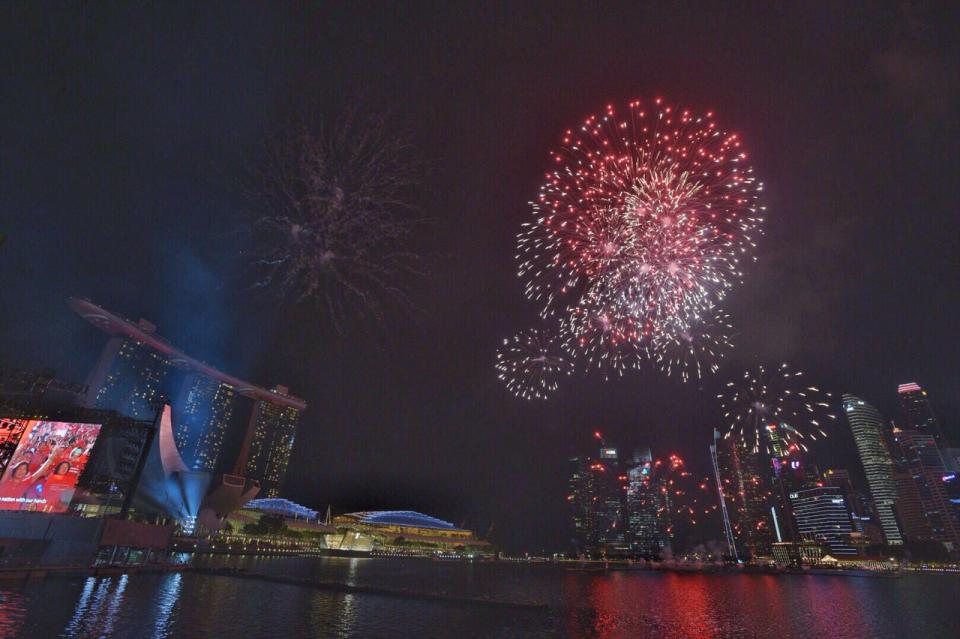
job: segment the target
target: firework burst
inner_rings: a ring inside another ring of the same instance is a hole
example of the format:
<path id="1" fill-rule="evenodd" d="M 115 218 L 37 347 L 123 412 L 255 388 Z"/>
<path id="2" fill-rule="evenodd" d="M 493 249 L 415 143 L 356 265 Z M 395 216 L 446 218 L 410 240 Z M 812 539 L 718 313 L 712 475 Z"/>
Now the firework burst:
<path id="1" fill-rule="evenodd" d="M 560 378 L 571 373 L 572 365 L 559 348 L 556 337 L 549 331 L 530 329 L 504 341 L 496 356 L 496 370 L 509 391 L 518 397 L 525 399 L 546 399 L 557 390 Z"/>
<path id="2" fill-rule="evenodd" d="M 719 369 L 719 361 L 733 346 L 730 340 L 733 329 L 728 316 L 718 309 L 707 314 L 702 318 L 694 318 L 668 330 L 661 331 L 651 339 L 651 354 L 663 372 L 670 377 L 675 371 L 685 383 L 692 378 L 701 379 L 705 371 L 715 374 Z"/>
<path id="3" fill-rule="evenodd" d="M 837 418 L 830 411 L 831 394 L 805 382 L 802 371 L 794 371 L 785 363 L 772 369 L 761 366 L 752 371 L 746 371 L 738 381 L 728 383 L 725 392 L 718 396 L 728 428 L 725 437 L 735 437 L 758 453 L 762 448 L 766 453 L 781 455 L 783 451 L 795 446 L 801 450 L 807 451 L 806 441 L 828 436 L 824 429 L 826 422 Z"/>
<path id="4" fill-rule="evenodd" d="M 615 304 L 606 300 L 600 291 L 594 291 L 579 305 L 570 309 L 559 325 L 564 349 L 585 364 L 586 369 L 597 368 L 608 378 L 613 374 L 622 375 L 626 370 L 638 368 L 644 354 L 641 328 L 631 316 L 615 312 Z"/>
<path id="5" fill-rule="evenodd" d="M 387 301 L 411 305 L 402 281 L 420 272 L 420 256 L 407 247 L 416 223 L 410 214 L 414 207 L 410 199 L 420 172 L 407 141 L 394 133 L 384 118 L 348 113 L 328 128 L 304 118 L 292 125 L 286 134 L 267 146 L 264 161 L 254 171 L 244 191 L 253 210 L 253 247 L 250 252 L 250 263 L 255 279 L 254 287 L 269 290 L 291 301 L 316 303 L 339 331 L 350 315 L 380 318 Z"/>
<path id="6" fill-rule="evenodd" d="M 755 178 L 737 134 L 721 132 L 710 113 L 700 116 L 670 107 L 658 100 L 648 108 L 638 101 L 630 103 L 622 116 L 609 106 L 603 115 L 587 118 L 579 129 L 567 131 L 533 206 L 534 221 L 525 224 L 518 238 L 519 276 L 525 280 L 525 295 L 539 305 L 544 318 L 560 310 L 571 313 L 571 326 L 589 324 L 576 314 L 605 318 L 613 325 L 629 325 L 642 342 L 712 308 L 742 276 L 739 263 L 749 252 L 761 225 L 763 208 L 758 201 L 762 186 Z M 575 333 L 577 342 L 596 351 L 637 347 L 634 339 L 624 339 L 620 331 L 607 331 L 610 341 L 603 350 L 593 347 L 594 340 Z"/>

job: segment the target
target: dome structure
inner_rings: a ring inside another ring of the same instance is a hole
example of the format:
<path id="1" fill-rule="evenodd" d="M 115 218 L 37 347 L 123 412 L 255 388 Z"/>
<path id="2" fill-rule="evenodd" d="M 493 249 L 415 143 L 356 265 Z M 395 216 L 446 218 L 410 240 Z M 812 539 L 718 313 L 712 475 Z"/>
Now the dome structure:
<path id="1" fill-rule="evenodd" d="M 452 523 L 414 511 L 404 510 L 402 511 L 377 511 L 357 512 L 346 515 L 364 524 L 373 525 L 396 526 L 403 526 L 444 530 L 453 530 L 457 528 Z"/>

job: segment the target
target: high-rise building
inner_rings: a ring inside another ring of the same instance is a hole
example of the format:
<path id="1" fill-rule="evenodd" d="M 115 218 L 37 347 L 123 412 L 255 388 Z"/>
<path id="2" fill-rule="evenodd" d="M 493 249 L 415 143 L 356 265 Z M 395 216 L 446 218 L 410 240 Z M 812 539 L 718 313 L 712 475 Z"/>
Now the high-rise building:
<path id="1" fill-rule="evenodd" d="M 635 455 L 627 472 L 626 510 L 627 532 L 631 554 L 648 557 L 661 555 L 670 545 L 669 526 L 670 498 L 663 481 L 655 478 L 652 457 L 648 449 Z"/>
<path id="2" fill-rule="evenodd" d="M 841 556 L 857 555 L 857 551 L 851 543 L 852 526 L 848 506 L 840 488 L 833 486 L 823 486 L 799 490 L 790 494 L 790 498 L 793 505 L 793 512 L 801 541 L 813 541 L 826 545 L 831 554 Z"/>
<path id="3" fill-rule="evenodd" d="M 738 556 L 745 557 L 770 556 L 772 544 L 776 539 L 776 527 L 773 520 L 771 508 L 775 500 L 771 488 L 766 465 L 762 463 L 761 455 L 742 442 L 733 437 L 716 440 L 716 455 L 724 501 L 729 517 Z"/>
<path id="4" fill-rule="evenodd" d="M 943 440 L 943 436 L 939 422 L 934 414 L 930 405 L 926 391 L 915 382 L 911 382 L 898 385 L 898 395 L 904 419 L 904 430 L 910 429 L 922 431 L 930 434 L 938 445 L 946 445 Z"/>
<path id="5" fill-rule="evenodd" d="M 638 451 L 628 460 L 622 459 L 617 448 L 607 445 L 597 433 L 601 443 L 598 456 L 584 456 L 571 459 L 571 472 L 567 499 L 572 520 L 573 544 L 577 554 L 596 557 L 657 556 L 670 546 L 669 526 L 669 496 L 662 481 L 656 478 L 649 450 Z"/>
<path id="6" fill-rule="evenodd" d="M 724 533 L 729 555 L 735 560 L 739 560 L 739 555 L 734 537 L 727 501 L 727 497 L 724 488 L 724 481 L 721 476 L 718 449 L 723 445 L 721 436 L 718 430 L 714 430 L 714 443 L 709 447 L 714 474 L 714 480 L 717 488 L 718 496 L 718 500 Z"/>
<path id="7" fill-rule="evenodd" d="M 244 403 L 252 408 L 238 460 L 233 466 L 234 474 L 261 483 L 261 496 L 274 497 L 278 495 L 285 477 L 300 415 L 306 406 L 304 401 L 291 395 L 281 386 L 269 390 L 225 373 L 193 358 L 158 336 L 155 327 L 145 320 L 135 323 L 120 317 L 86 300 L 70 299 L 70 305 L 78 313 L 111 337 L 89 379 L 87 401 L 92 406 L 108 408 L 138 419 L 153 418 L 163 403 L 174 406 L 173 424 L 177 448 L 191 470 L 219 473 L 229 462 L 223 463 L 228 440 L 240 439 L 227 436 L 235 418 L 241 419 L 239 397 L 249 398 Z M 234 477 L 230 485 L 239 485 Z"/>
<path id="8" fill-rule="evenodd" d="M 261 497 L 278 497 L 281 493 L 294 443 L 300 416 L 300 410 L 293 406 L 287 406 L 265 400 L 261 400 L 256 403 L 251 417 L 240 458 L 237 465 L 238 471 L 242 468 L 244 476 L 256 479 L 261 483 Z M 280 397 L 288 397 L 288 389 L 283 386 L 276 386 L 271 392 Z"/>
<path id="9" fill-rule="evenodd" d="M 893 462 L 883 439 L 883 420 L 879 412 L 871 405 L 859 398 L 849 394 L 843 394 L 842 401 L 845 415 L 851 431 L 866 477 L 878 522 L 887 543 L 891 545 L 903 544 L 903 537 L 896 519 L 895 508 L 897 493 L 893 478 Z"/>
<path id="10" fill-rule="evenodd" d="M 946 470 L 942 457 L 933 434 L 923 429 L 895 429 L 893 433 L 901 451 L 906 468 L 913 481 L 926 522 L 934 539 L 942 543 L 949 550 L 960 549 L 960 519 L 957 507 L 951 502 L 946 481 L 950 474 Z"/>
<path id="11" fill-rule="evenodd" d="M 143 341 L 127 336 L 115 336 L 109 340 L 88 380 L 87 406 L 114 410 L 123 415 L 136 419 L 153 419 L 161 405 L 170 401 L 170 379 L 173 368 L 168 359 Z M 142 319 L 138 327 L 145 333 L 154 333 L 155 327 Z"/>
<path id="12" fill-rule="evenodd" d="M 941 451 L 946 469 L 950 472 L 956 473 L 960 473 L 960 448 L 954 447 L 943 448 L 942 446 Z"/>
<path id="13" fill-rule="evenodd" d="M 184 380 L 175 409 L 177 424 L 175 430 L 176 444 L 184 461 L 191 470 L 203 470 L 213 473 L 218 471 L 225 439 L 232 423 L 238 395 L 231 384 L 192 372 Z"/>
<path id="14" fill-rule="evenodd" d="M 823 474 L 822 484 L 839 488 L 845 499 L 849 509 L 854 532 L 859 534 L 866 545 L 879 545 L 885 542 L 880 526 L 876 522 L 876 517 L 868 497 L 854 486 L 849 472 L 845 469 L 829 469 Z"/>
<path id="15" fill-rule="evenodd" d="M 903 535 L 906 541 L 926 541 L 933 540 L 933 534 L 926 517 L 917 486 L 905 462 L 896 460 L 893 478 L 897 493 L 896 510 Z"/>
<path id="16" fill-rule="evenodd" d="M 570 460 L 570 469 L 569 490 L 567 498 L 572 524 L 572 542 L 577 556 L 585 555 L 589 556 L 598 551 L 598 546 L 595 514 L 598 477 L 599 470 L 595 466 L 595 461 L 587 457 L 575 457 Z"/>

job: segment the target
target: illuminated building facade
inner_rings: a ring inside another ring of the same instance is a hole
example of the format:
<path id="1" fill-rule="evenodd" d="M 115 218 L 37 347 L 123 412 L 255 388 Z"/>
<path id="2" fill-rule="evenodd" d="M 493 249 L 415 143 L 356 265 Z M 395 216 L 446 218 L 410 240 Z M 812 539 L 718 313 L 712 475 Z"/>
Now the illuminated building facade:
<path id="1" fill-rule="evenodd" d="M 855 488 L 849 472 L 845 469 L 829 469 L 823 475 L 822 484 L 839 488 L 845 499 L 849 510 L 854 533 L 857 533 L 861 545 L 879 545 L 885 542 L 881 527 L 877 525 L 875 516 L 869 500 L 865 494 Z"/>
<path id="2" fill-rule="evenodd" d="M 600 489 L 597 495 L 597 508 L 595 512 L 597 526 L 598 542 L 604 555 L 626 554 L 627 550 L 626 541 L 626 529 L 624 513 L 624 504 L 626 476 L 621 473 L 617 448 L 605 447 L 600 449 L 600 458 L 597 465 L 599 474 L 597 484 Z"/>
<path id="3" fill-rule="evenodd" d="M 609 457 L 603 460 L 587 457 L 578 457 L 571 460 L 572 469 L 568 499 L 572 522 L 573 542 L 576 554 L 596 557 L 627 552 L 623 513 L 623 491 L 620 485 L 616 460 Z"/>
<path id="4" fill-rule="evenodd" d="M 893 478 L 897 494 L 896 511 L 904 538 L 909 541 L 924 541 L 933 539 L 932 531 L 926 518 L 925 513 L 916 484 L 911 473 L 907 467 L 905 461 L 898 460 L 893 474 Z"/>
<path id="5" fill-rule="evenodd" d="M 202 375 L 191 373 L 184 380 L 176 408 L 177 422 L 175 433 L 177 446 L 187 466 L 193 470 L 216 472 L 219 468 L 224 442 L 232 424 L 238 396 L 235 390 L 230 384 Z"/>
<path id="6" fill-rule="evenodd" d="M 240 459 L 246 458 L 244 471 L 245 476 L 257 479 L 261 486 L 261 497 L 278 497 L 285 479 L 300 417 L 300 411 L 292 406 L 285 406 L 262 400 L 256 403 L 251 418 Z M 279 396 L 287 397 L 288 391 L 286 387 L 278 386 L 272 391 Z"/>
<path id="7" fill-rule="evenodd" d="M 280 386 L 269 390 L 225 373 L 191 357 L 159 337 L 154 326 L 145 320 L 135 323 L 118 316 L 86 300 L 70 299 L 72 309 L 111 337 L 89 379 L 87 401 L 89 405 L 110 408 L 131 417 L 154 419 L 164 404 L 172 404 L 176 446 L 190 471 L 218 474 L 230 466 L 225 457 L 237 460 L 232 465 L 233 473 L 214 483 L 247 493 L 245 479 L 261 483 L 260 497 L 277 497 L 285 477 L 298 423 L 306 403 Z M 233 421 L 243 422 L 249 409 L 248 429 L 243 437 L 230 437 Z"/>
<path id="8" fill-rule="evenodd" d="M 898 395 L 905 424 L 905 429 L 917 430 L 925 432 L 932 436 L 938 445 L 945 445 L 939 422 L 933 412 L 926 392 L 915 381 L 898 385 Z"/>
<path id="9" fill-rule="evenodd" d="M 896 508 L 897 492 L 893 477 L 893 462 L 883 438 L 883 420 L 879 412 L 872 406 L 860 398 L 845 393 L 842 398 L 843 410 L 850 428 L 859 457 L 865 473 L 878 523 L 888 544 L 893 545 L 903 544 L 903 537 L 896 518 Z"/>
<path id="10" fill-rule="evenodd" d="M 595 511 L 596 507 L 594 497 L 597 493 L 597 469 L 592 467 L 593 461 L 586 457 L 575 457 L 570 460 L 570 475 L 567 499 L 572 525 L 572 544 L 578 556 L 591 554 L 597 550 L 597 541 Z"/>
<path id="11" fill-rule="evenodd" d="M 906 470 L 912 479 L 922 509 L 922 513 L 933 539 L 940 542 L 949 550 L 960 550 L 960 521 L 958 521 L 958 505 L 952 502 L 949 492 L 951 476 L 954 480 L 956 475 L 947 472 L 935 438 L 931 433 L 912 429 L 894 429 L 894 436 L 899 445 Z"/>
<path id="12" fill-rule="evenodd" d="M 803 489 L 790 493 L 792 508 L 800 540 L 817 542 L 826 546 L 831 554 L 837 556 L 849 556 L 856 555 L 857 551 L 851 543 L 851 536 L 853 532 L 850 515 L 846 500 L 840 488 L 833 486 L 824 486 Z"/>
<path id="13" fill-rule="evenodd" d="M 456 554 L 463 555 L 490 555 L 494 551 L 489 541 L 478 539 L 471 530 L 458 528 L 449 522 L 413 511 L 371 511 L 350 513 L 333 517 L 332 524 L 337 530 L 337 535 L 328 537 L 327 546 L 335 550 L 408 555 Z"/>
<path id="14" fill-rule="evenodd" d="M 657 555 L 670 542 L 657 531 L 666 530 L 662 520 L 667 516 L 667 509 L 657 512 L 657 504 L 664 501 L 667 496 L 653 494 L 656 488 L 642 472 L 650 472 L 650 455 L 636 454 L 630 462 L 623 463 L 616 448 L 602 444 L 598 457 L 577 457 L 570 460 L 571 470 L 567 500 L 572 522 L 572 540 L 576 555 L 598 557 Z"/>
<path id="15" fill-rule="evenodd" d="M 669 494 L 663 482 L 654 478 L 653 463 L 649 449 L 635 456 L 633 462 L 627 472 L 628 481 L 626 495 L 626 528 L 631 554 L 646 557 L 660 556 L 670 545 L 669 526 Z"/>
<path id="16" fill-rule="evenodd" d="M 752 451 L 750 447 L 734 438 L 716 439 L 716 461 L 722 494 L 738 556 L 745 558 L 770 555 L 776 534 L 771 508 L 775 501 L 769 485 L 769 474 L 760 454 Z"/>
<path id="17" fill-rule="evenodd" d="M 169 384 L 173 368 L 167 358 L 142 341 L 123 336 L 116 336 L 109 340 L 96 366 L 88 379 L 88 407 L 114 410 L 123 415 L 136 419 L 154 419 L 159 405 L 169 402 L 170 394 Z M 153 325 L 141 320 L 139 328 L 145 332 L 151 333 L 156 330 Z"/>

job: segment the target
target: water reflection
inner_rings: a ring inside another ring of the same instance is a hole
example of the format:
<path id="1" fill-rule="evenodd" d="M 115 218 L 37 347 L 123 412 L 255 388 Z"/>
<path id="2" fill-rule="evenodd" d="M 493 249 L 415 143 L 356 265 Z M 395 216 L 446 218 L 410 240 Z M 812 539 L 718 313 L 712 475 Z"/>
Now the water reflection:
<path id="1" fill-rule="evenodd" d="M 20 630 L 26 617 L 26 607 L 23 595 L 15 591 L 8 591 L 6 592 L 0 592 L 0 637 L 15 636 Z"/>
<path id="2" fill-rule="evenodd" d="M 520 610 L 378 595 L 332 592 L 259 580 L 186 573 L 104 578 L 55 578 L 0 584 L 0 637 L 85 637 L 191 639 L 202 637 L 268 636 L 365 638 L 478 637 L 515 638 L 594 637 L 598 639 L 659 637 L 722 639 L 730 638 L 829 639 L 869 636 L 873 639 L 910 639 L 955 636 L 955 593 L 960 581 L 954 577 L 909 576 L 899 579 L 680 574 L 652 572 L 567 572 L 563 567 L 500 564 L 472 565 L 443 562 L 339 560 L 311 563 L 310 560 L 276 562 L 275 569 L 285 574 L 313 575 L 320 580 L 467 594 L 492 595 L 499 599 L 547 601 L 550 609 Z M 267 572 L 270 563 L 261 561 L 256 570 Z"/>
<path id="3" fill-rule="evenodd" d="M 182 573 L 175 573 L 167 577 L 158 594 L 156 605 L 157 614 L 154 623 L 154 637 L 159 638 L 168 636 L 169 626 L 172 613 L 179 599 L 182 583 Z"/>
<path id="4" fill-rule="evenodd" d="M 89 578 L 85 581 L 83 590 L 75 608 L 74 613 L 65 631 L 68 636 L 81 638 L 109 636 L 113 631 L 126 587 L 130 577 L 125 574 L 117 578 Z"/>

